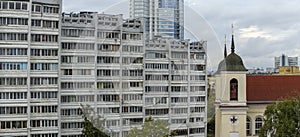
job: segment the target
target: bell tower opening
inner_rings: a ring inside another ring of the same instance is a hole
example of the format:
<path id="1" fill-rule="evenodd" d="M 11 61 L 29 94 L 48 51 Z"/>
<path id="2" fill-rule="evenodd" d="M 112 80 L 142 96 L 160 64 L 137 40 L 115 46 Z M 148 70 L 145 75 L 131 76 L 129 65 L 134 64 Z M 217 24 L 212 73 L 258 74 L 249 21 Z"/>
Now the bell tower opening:
<path id="1" fill-rule="evenodd" d="M 238 99 L 238 83 L 237 79 L 233 78 L 235 79 L 231 79 L 230 82 L 230 101 L 237 101 Z"/>

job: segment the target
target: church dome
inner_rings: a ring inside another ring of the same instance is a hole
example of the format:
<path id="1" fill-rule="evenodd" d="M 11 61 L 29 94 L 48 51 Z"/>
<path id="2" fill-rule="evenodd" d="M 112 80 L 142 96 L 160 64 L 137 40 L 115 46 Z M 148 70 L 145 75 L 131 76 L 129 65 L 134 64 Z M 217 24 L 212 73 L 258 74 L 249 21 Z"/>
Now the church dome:
<path id="1" fill-rule="evenodd" d="M 218 71 L 247 71 L 247 70 L 244 65 L 242 60 L 241 57 L 234 53 L 232 53 L 225 58 L 225 59 L 220 62 L 218 67 Z"/>
<path id="2" fill-rule="evenodd" d="M 217 72 L 224 71 L 247 71 L 247 70 L 244 65 L 243 62 L 243 61 L 240 56 L 235 53 L 234 36 L 232 33 L 231 49 L 231 53 L 227 56 L 226 43 L 226 36 L 225 39 L 225 43 L 224 54 L 224 58 L 219 64 Z"/>

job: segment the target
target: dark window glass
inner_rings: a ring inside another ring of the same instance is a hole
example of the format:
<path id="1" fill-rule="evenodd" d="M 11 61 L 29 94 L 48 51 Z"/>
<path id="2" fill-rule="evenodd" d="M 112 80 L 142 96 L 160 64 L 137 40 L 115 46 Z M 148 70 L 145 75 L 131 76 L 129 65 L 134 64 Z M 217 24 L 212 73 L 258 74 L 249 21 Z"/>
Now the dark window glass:
<path id="1" fill-rule="evenodd" d="M 16 9 L 20 10 L 21 8 L 21 4 L 22 3 L 18 2 L 16 4 Z"/>
<path id="2" fill-rule="evenodd" d="M 3 2 L 2 8 L 4 9 L 8 9 L 8 2 Z"/>
<path id="3" fill-rule="evenodd" d="M 27 3 L 22 3 L 22 10 L 27 10 Z"/>

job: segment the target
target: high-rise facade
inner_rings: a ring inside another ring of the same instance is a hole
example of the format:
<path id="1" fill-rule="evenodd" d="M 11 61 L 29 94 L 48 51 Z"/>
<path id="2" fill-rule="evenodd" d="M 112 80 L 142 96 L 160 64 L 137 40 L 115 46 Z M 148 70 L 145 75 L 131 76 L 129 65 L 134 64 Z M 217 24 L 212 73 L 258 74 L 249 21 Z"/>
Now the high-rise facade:
<path id="1" fill-rule="evenodd" d="M 288 57 L 287 55 L 283 54 L 283 55 L 276 57 L 275 58 L 275 69 L 279 69 L 279 66 L 298 66 L 298 57 Z"/>
<path id="2" fill-rule="evenodd" d="M 96 115 L 106 119 L 104 125 L 112 137 L 125 136 L 132 126 L 140 126 L 143 122 L 143 57 L 144 53 L 143 40 L 143 32 L 141 22 L 137 20 L 132 20 L 124 21 L 122 15 L 115 15 L 99 14 L 91 12 L 80 12 L 82 13 L 64 14 L 62 28 L 62 47 L 61 59 L 62 57 L 61 71 L 62 75 L 61 80 L 61 90 L 62 136 L 75 135 L 80 135 L 82 130 L 81 122 L 83 121 L 81 114 L 80 115 L 81 103 L 85 108 L 88 104 Z"/>
<path id="3" fill-rule="evenodd" d="M 60 127 L 59 120 L 59 55 L 60 33 L 61 0 L 21 0 L 17 1 L 13 0 L 1 0 L 0 3 L 0 132 L 1 136 L 25 136 L 38 137 L 42 136 L 47 137 L 54 137 L 59 136 L 59 131 Z"/>
<path id="4" fill-rule="evenodd" d="M 123 20 L 122 15 L 113 15 L 101 14 L 90 12 L 63 14 L 61 49 L 61 122 L 62 129 L 61 132 L 62 136 L 74 135 L 79 136 L 82 130 L 82 117 L 80 113 L 81 105 L 86 106 L 90 106 L 95 114 L 105 119 L 105 128 L 113 137 L 125 137 L 128 133 L 131 127 L 141 127 L 146 118 L 150 117 L 162 119 L 170 123 L 170 130 L 174 130 L 181 135 L 186 135 L 205 136 L 206 108 L 206 84 L 205 61 L 206 55 L 205 51 L 206 43 L 197 42 L 189 43 L 190 42 L 183 43 L 176 39 L 159 38 L 148 40 L 144 38 L 142 22 L 139 20 Z"/>
<path id="5" fill-rule="evenodd" d="M 182 0 L 130 0 L 130 18 L 143 18 L 144 20 L 145 26 L 146 38 L 151 39 L 152 39 L 156 36 L 159 36 L 184 40 L 184 1 Z"/>

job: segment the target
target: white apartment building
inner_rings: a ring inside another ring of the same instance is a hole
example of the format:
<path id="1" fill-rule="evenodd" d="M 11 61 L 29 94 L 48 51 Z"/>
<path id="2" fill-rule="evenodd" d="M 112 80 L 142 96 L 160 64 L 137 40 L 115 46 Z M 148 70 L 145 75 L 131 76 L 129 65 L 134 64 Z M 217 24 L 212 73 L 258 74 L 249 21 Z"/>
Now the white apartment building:
<path id="1" fill-rule="evenodd" d="M 206 74 L 205 69 L 206 63 L 205 42 L 182 43 L 178 40 L 162 38 L 156 38 L 152 40 L 144 40 L 142 22 L 138 20 L 123 20 L 122 15 L 114 15 L 100 14 L 92 12 L 82 12 L 78 13 L 63 14 L 62 20 L 61 61 L 61 122 L 62 128 L 61 132 L 62 136 L 80 136 L 82 129 L 82 118 L 80 112 L 81 104 L 91 106 L 94 112 L 105 119 L 105 126 L 110 135 L 116 137 L 125 137 L 132 127 L 141 127 L 145 119 L 150 116 L 168 121 L 171 124 L 170 129 L 179 133 L 179 136 L 205 136 L 206 118 Z"/>
<path id="2" fill-rule="evenodd" d="M 0 135 L 5 136 L 28 137 L 26 136 L 37 137 L 55 137 L 59 136 L 59 131 L 60 127 L 59 120 L 59 56 L 60 30 L 61 0 L 1 0 L 0 3 Z"/>
<path id="3" fill-rule="evenodd" d="M 152 39 L 156 36 L 160 36 L 170 38 L 180 39 L 182 42 L 184 39 L 184 1 L 182 0 L 130 0 L 130 18 L 142 18 L 144 19 L 145 29 L 146 38 L 148 38 Z"/>
<path id="4" fill-rule="evenodd" d="M 162 38 L 157 38 L 145 42 L 145 49 L 146 47 L 144 63 L 145 64 L 144 73 L 144 101 L 145 117 L 153 116 L 151 117 L 168 121 L 170 124 L 170 130 L 175 131 L 179 136 L 184 137 L 186 136 L 191 137 L 197 137 L 206 136 L 206 123 L 207 119 L 206 112 L 206 90 L 206 76 L 206 42 L 187 42 L 183 43 L 178 40 Z"/>
<path id="5" fill-rule="evenodd" d="M 80 104 L 91 106 L 96 114 L 106 119 L 105 127 L 109 130 L 111 136 L 117 137 L 126 135 L 132 126 L 140 126 L 143 122 L 144 118 L 143 113 L 143 57 L 144 53 L 143 38 L 143 31 L 141 22 L 137 20 L 130 20 L 124 21 L 122 15 L 113 15 L 99 14 L 91 12 L 79 12 L 81 13 L 63 14 L 62 34 L 61 71 L 61 110 L 62 136 L 66 136 L 75 135 L 80 136 L 82 129 L 81 121 L 83 121 L 80 111 Z"/>

